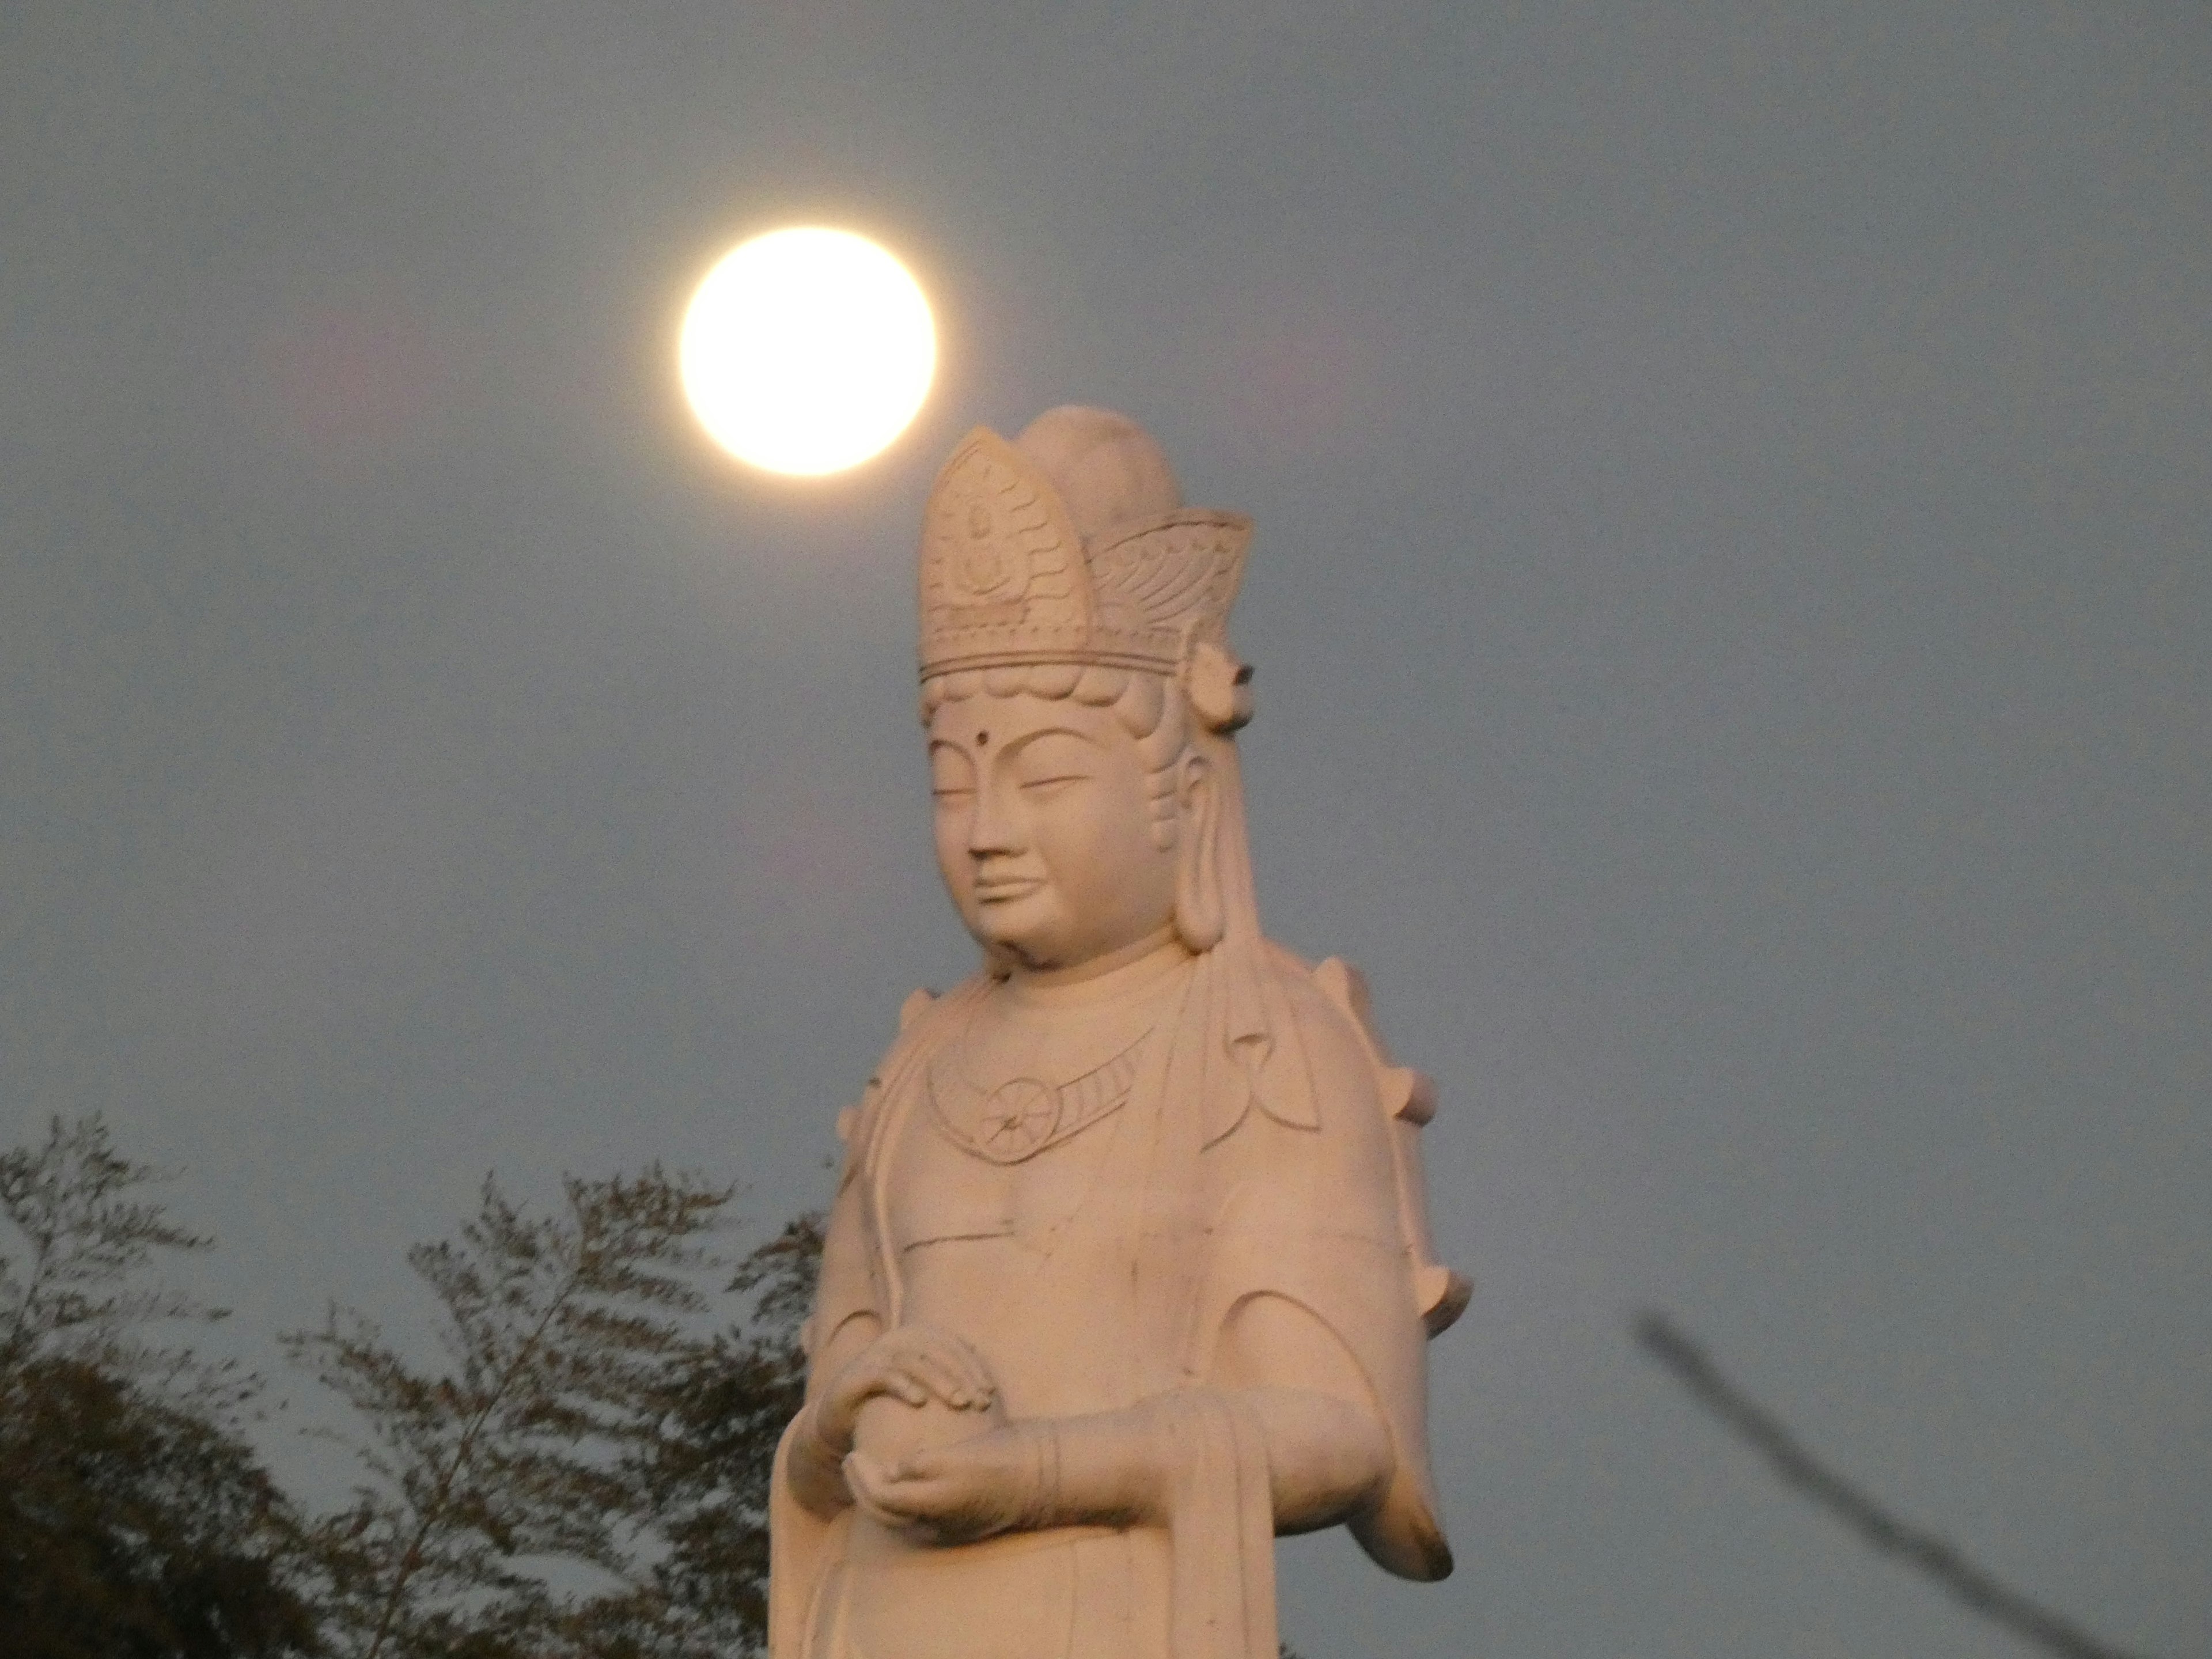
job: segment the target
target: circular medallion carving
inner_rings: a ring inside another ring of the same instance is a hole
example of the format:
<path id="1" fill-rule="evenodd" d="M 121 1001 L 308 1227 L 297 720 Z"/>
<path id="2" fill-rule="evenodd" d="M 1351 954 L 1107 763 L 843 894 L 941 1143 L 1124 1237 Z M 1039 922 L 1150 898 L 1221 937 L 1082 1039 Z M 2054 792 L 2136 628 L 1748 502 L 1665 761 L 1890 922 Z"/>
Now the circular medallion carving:
<path id="1" fill-rule="evenodd" d="M 975 1144 L 984 1155 L 995 1162 L 1013 1163 L 1030 1157 L 1048 1140 L 1056 1128 L 1060 1111 L 1060 1091 L 1033 1078 L 1018 1078 L 1000 1086 L 985 1099 L 977 1115 Z"/>

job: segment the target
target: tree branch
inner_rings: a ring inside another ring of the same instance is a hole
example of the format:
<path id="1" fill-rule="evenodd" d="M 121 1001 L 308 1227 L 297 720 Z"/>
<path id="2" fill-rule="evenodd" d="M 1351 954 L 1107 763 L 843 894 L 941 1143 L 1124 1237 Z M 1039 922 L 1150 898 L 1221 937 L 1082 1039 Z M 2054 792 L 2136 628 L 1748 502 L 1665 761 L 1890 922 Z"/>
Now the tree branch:
<path id="1" fill-rule="evenodd" d="M 1971 1610 L 2062 1659 L 2131 1659 L 2130 1656 L 2095 1638 L 2065 1618 L 2005 1585 L 1943 1539 L 1898 1519 L 1856 1486 L 1819 1462 L 1774 1415 L 1741 1392 L 1721 1371 L 1701 1346 L 1680 1330 L 1662 1314 L 1645 1310 L 1633 1320 L 1634 1340 L 1703 1406 L 1762 1454 L 1780 1480 L 1839 1518 L 1874 1549 L 1898 1558 L 1932 1579 Z"/>

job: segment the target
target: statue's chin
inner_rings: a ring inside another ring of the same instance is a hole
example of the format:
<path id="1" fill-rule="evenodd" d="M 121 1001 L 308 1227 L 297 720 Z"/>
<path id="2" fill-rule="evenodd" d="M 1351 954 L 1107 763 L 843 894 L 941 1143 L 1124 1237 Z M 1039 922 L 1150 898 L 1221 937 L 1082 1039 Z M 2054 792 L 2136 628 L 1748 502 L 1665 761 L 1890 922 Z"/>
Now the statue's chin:
<path id="1" fill-rule="evenodd" d="M 975 896 L 961 908 L 969 933 L 987 948 L 1025 957 L 1049 948 L 1060 931 L 1058 908 L 1042 890 L 1032 890 L 1012 896 L 994 899 Z"/>
<path id="2" fill-rule="evenodd" d="M 970 927 L 971 934 L 988 951 L 1026 969 L 1044 969 L 1070 965 L 1067 945 L 1051 927 L 1023 926 L 1020 918 L 985 909 L 975 919 Z"/>
<path id="3" fill-rule="evenodd" d="M 994 939 L 977 933 L 978 939 L 998 959 L 1031 973 L 1049 974 L 1057 978 L 1082 979 L 1114 971 L 1143 959 L 1179 940 L 1170 916 L 1136 938 L 1105 941 L 1086 941 L 1071 947 L 1056 940 L 1046 945 L 1033 940 Z"/>

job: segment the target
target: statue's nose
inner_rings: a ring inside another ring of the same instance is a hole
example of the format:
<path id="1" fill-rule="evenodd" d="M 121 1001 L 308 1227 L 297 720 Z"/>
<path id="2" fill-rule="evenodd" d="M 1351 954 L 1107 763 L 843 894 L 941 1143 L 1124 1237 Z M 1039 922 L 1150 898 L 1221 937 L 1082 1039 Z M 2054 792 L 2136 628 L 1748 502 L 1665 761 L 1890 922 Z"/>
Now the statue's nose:
<path id="1" fill-rule="evenodd" d="M 1021 850 L 1017 815 L 1012 811 L 1004 791 L 986 780 L 977 787 L 968 839 L 968 851 L 977 860 Z"/>

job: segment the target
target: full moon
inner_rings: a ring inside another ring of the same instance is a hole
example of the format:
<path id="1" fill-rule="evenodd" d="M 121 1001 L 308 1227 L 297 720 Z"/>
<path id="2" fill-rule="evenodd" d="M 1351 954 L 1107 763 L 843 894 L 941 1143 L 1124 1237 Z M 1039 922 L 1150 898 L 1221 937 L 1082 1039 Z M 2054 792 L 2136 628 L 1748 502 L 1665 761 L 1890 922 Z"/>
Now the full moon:
<path id="1" fill-rule="evenodd" d="M 726 451 L 751 465 L 780 473 L 818 476 L 848 469 L 880 453 L 909 424 L 927 394 L 935 368 L 936 336 L 929 307 L 916 281 L 890 253 L 866 238 L 838 229 L 805 227 L 772 231 L 738 245 L 708 272 L 690 302 L 681 331 L 678 366 L 687 401 L 709 434 Z"/>

